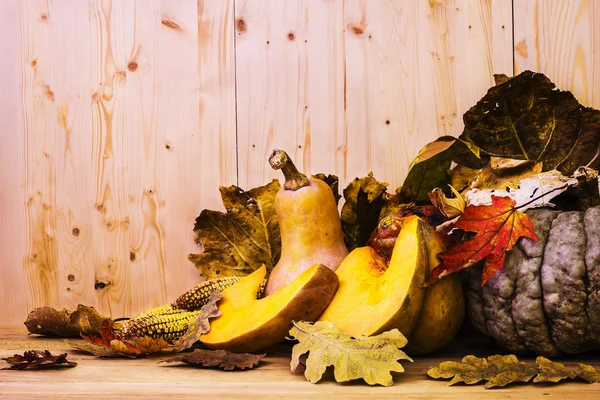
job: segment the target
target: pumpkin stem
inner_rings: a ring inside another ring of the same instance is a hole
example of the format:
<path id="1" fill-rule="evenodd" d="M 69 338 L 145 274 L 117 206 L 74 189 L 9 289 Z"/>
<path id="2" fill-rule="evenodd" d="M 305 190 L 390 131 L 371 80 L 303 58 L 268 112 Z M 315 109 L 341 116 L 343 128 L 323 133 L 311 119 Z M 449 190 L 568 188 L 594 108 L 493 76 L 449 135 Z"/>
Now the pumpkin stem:
<path id="1" fill-rule="evenodd" d="M 269 158 L 269 162 L 272 168 L 275 170 L 281 169 L 285 177 L 284 188 L 287 190 L 291 190 L 295 191 L 303 187 L 311 185 L 308 178 L 297 169 L 285 151 L 277 149 L 275 149 Z"/>

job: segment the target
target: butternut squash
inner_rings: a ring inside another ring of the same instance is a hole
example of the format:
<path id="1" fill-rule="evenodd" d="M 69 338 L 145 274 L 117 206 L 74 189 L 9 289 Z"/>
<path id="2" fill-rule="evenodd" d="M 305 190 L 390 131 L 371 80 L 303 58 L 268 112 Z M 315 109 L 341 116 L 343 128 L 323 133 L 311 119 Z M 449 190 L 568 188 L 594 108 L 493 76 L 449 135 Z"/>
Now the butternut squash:
<path id="1" fill-rule="evenodd" d="M 269 296 L 293 280 L 310 267 L 316 264 L 323 264 L 334 272 L 343 260 L 349 253 L 344 243 L 340 217 L 335 199 L 332 191 L 328 184 L 318 178 L 308 178 L 297 169 L 285 151 L 275 149 L 269 159 L 270 166 L 276 170 L 282 169 L 285 181 L 275 199 L 275 209 L 278 217 L 281 236 L 281 257 L 269 275 L 265 290 L 265 296 Z"/>

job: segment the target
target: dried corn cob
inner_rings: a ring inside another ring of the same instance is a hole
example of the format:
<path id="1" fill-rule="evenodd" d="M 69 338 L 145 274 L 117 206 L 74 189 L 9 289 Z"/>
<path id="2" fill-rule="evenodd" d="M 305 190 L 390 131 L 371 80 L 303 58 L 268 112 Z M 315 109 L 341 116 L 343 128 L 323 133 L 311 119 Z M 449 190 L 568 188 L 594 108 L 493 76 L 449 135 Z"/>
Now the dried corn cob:
<path id="1" fill-rule="evenodd" d="M 139 337 L 148 336 L 154 339 L 161 338 L 169 342 L 175 341 L 181 337 L 187 331 L 190 321 L 198 315 L 200 310 L 193 311 L 177 310 L 169 307 L 171 313 L 158 315 L 149 315 L 141 314 L 125 322 L 122 326 L 120 332 L 125 337 Z"/>
<path id="2" fill-rule="evenodd" d="M 186 310 L 197 310 L 201 308 L 206 304 L 211 293 L 215 291 L 221 292 L 239 281 L 244 277 L 240 276 L 235 276 L 208 280 L 197 285 L 182 295 L 170 305 L 171 307 Z M 267 280 L 264 280 L 258 291 L 258 296 L 262 295 Z"/>

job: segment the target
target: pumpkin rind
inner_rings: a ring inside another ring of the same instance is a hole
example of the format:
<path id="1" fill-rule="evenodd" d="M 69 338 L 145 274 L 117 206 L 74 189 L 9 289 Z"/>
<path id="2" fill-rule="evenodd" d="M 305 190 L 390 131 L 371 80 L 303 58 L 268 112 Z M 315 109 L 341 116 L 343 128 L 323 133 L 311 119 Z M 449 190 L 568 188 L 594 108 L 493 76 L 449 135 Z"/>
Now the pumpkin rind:
<path id="1" fill-rule="evenodd" d="M 542 354 L 548 357 L 554 357 L 560 355 L 560 351 L 556 347 L 551 338 L 544 310 L 542 296 L 542 288 L 540 274 L 544 252 L 552 222 L 559 213 L 549 209 L 533 209 L 527 213 L 534 225 L 535 232 L 538 237 L 538 241 L 534 241 L 528 238 L 521 239 L 517 245 L 514 254 L 509 254 L 508 258 L 519 258 L 516 294 L 513 301 L 512 314 L 515 326 L 526 347 L 538 354 Z"/>
<path id="2" fill-rule="evenodd" d="M 543 292 L 544 308 L 550 323 L 552 339 L 557 347 L 563 352 L 569 354 L 577 353 L 582 351 L 582 347 L 586 340 L 585 333 L 588 324 L 588 320 L 585 310 L 587 295 L 584 281 L 586 272 L 586 268 L 584 260 L 586 241 L 583 223 L 583 213 L 575 211 L 560 213 L 552 224 L 547 244 L 545 248 L 541 273 Z"/>
<path id="3" fill-rule="evenodd" d="M 498 343 L 510 351 L 516 353 L 531 352 L 548 357 L 555 357 L 564 354 L 577 354 L 600 346 L 600 207 L 594 207 L 582 212 L 561 212 L 549 209 L 533 209 L 526 212 L 532 221 L 539 240 L 535 242 L 525 238 L 519 240 L 515 249 L 508 254 L 504 267 L 484 287 L 480 288 L 482 265 L 475 266 L 462 272 L 466 294 L 468 315 L 474 327 L 479 331 L 495 338 Z"/>
<path id="4" fill-rule="evenodd" d="M 600 346 L 600 207 L 594 207 L 586 210 L 584 217 L 584 221 L 587 240 L 585 259 L 585 263 L 587 268 L 588 295 L 587 306 L 587 311 L 589 318 L 589 331 L 592 340 Z"/>

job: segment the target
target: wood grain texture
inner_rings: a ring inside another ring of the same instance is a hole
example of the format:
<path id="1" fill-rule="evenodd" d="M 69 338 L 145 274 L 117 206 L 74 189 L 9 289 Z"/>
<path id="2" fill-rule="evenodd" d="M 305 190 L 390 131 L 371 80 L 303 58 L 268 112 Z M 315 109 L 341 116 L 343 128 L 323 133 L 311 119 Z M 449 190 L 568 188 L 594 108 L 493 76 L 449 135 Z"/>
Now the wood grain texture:
<path id="1" fill-rule="evenodd" d="M 2 116 L 7 116 L 3 134 L 0 171 L 3 187 L 0 203 L 2 295 L 12 310 L 0 318 L 0 325 L 20 325 L 31 308 L 44 305 L 73 308 L 79 303 L 89 304 L 114 317 L 128 316 L 170 301 L 202 279 L 186 257 L 199 249 L 194 242 L 193 221 L 202 208 L 222 208 L 217 187 L 236 183 L 235 99 L 233 45 L 233 2 L 184 0 L 174 1 L 74 1 L 12 0 L 2 7 L 2 33 L 15 40 L 2 42 L 4 58 L 12 61 L 2 67 Z"/>
<path id="2" fill-rule="evenodd" d="M 511 35 L 512 27 L 510 2 L 421 0 L 410 2 L 396 0 L 374 1 L 354 0 L 321 2 L 301 1 L 274 2 L 238 0 L 236 4 L 236 46 L 240 183 L 245 187 L 266 183 L 275 175 L 266 161 L 271 148 L 281 147 L 287 150 L 302 170 L 309 173 L 337 173 L 343 186 L 356 176 L 364 176 L 370 171 L 394 188 L 401 184 L 411 161 L 423 145 L 442 135 L 458 135 L 462 129 L 462 114 L 481 97 L 492 83 L 494 73 L 512 73 Z"/>
<path id="3" fill-rule="evenodd" d="M 24 195 L 22 184 L 22 176 L 24 172 L 23 125 L 23 111 L 22 92 L 20 40 L 21 36 L 20 11 L 18 2 L 11 1 L 0 4 L 0 30 L 3 38 L 0 42 L 0 52 L 2 59 L 0 66 L 0 234 L 0 301 L 4 306 L 0 318 L 0 326 L 15 325 L 20 322 L 27 311 L 27 283 L 23 268 L 26 241 Z"/>
<path id="4" fill-rule="evenodd" d="M 545 1 L 526 0 L 514 2 L 515 38 L 515 74 L 528 69 L 544 73 L 562 90 L 570 90 L 583 105 L 600 108 L 600 2 L 595 0 Z"/>
<path id="5" fill-rule="evenodd" d="M 321 1 L 302 0 L 298 1 L 270 1 L 236 0 L 235 6 L 236 32 L 236 62 L 239 175 L 240 186 L 245 189 L 268 183 L 274 176 L 282 180 L 280 172 L 272 171 L 268 163 L 268 157 L 274 148 L 285 149 L 300 169 L 310 173 L 325 172 L 332 173 L 340 169 L 344 162 L 345 142 L 343 26 L 343 0 Z"/>
<path id="6" fill-rule="evenodd" d="M 332 371 L 327 371 L 318 385 L 307 382 L 301 366 L 294 374 L 290 370 L 291 343 L 281 344 L 268 349 L 267 355 L 254 370 L 224 371 L 212 368 L 199 368 L 156 363 L 173 355 L 161 354 L 133 360 L 100 358 L 69 348 L 64 341 L 28 336 L 21 330 L 0 330 L 0 357 L 6 357 L 34 347 L 48 349 L 54 354 L 68 352 L 68 359 L 78 363 L 78 367 L 55 371 L 0 371 L 0 399 L 26 398 L 35 399 L 159 399 L 170 397 L 181 399 L 296 399 L 307 398 L 330 399 L 510 399 L 548 399 L 553 400 L 574 399 L 597 399 L 599 384 L 589 384 L 582 381 L 570 381 L 557 384 L 532 384 L 512 385 L 498 389 L 484 389 L 483 384 L 446 386 L 446 381 L 429 379 L 426 375 L 427 368 L 446 360 L 459 361 L 466 353 L 483 357 L 501 352 L 491 339 L 480 337 L 459 337 L 449 346 L 432 356 L 415 358 L 413 362 L 401 361 L 406 372 L 394 374 L 394 385 L 390 387 L 370 386 L 361 381 L 339 384 L 335 383 Z M 592 355 L 580 355 L 575 359 L 559 361 L 571 366 L 581 362 L 600 368 L 600 358 Z M 519 357 L 523 361 L 534 362 L 532 358 Z"/>

